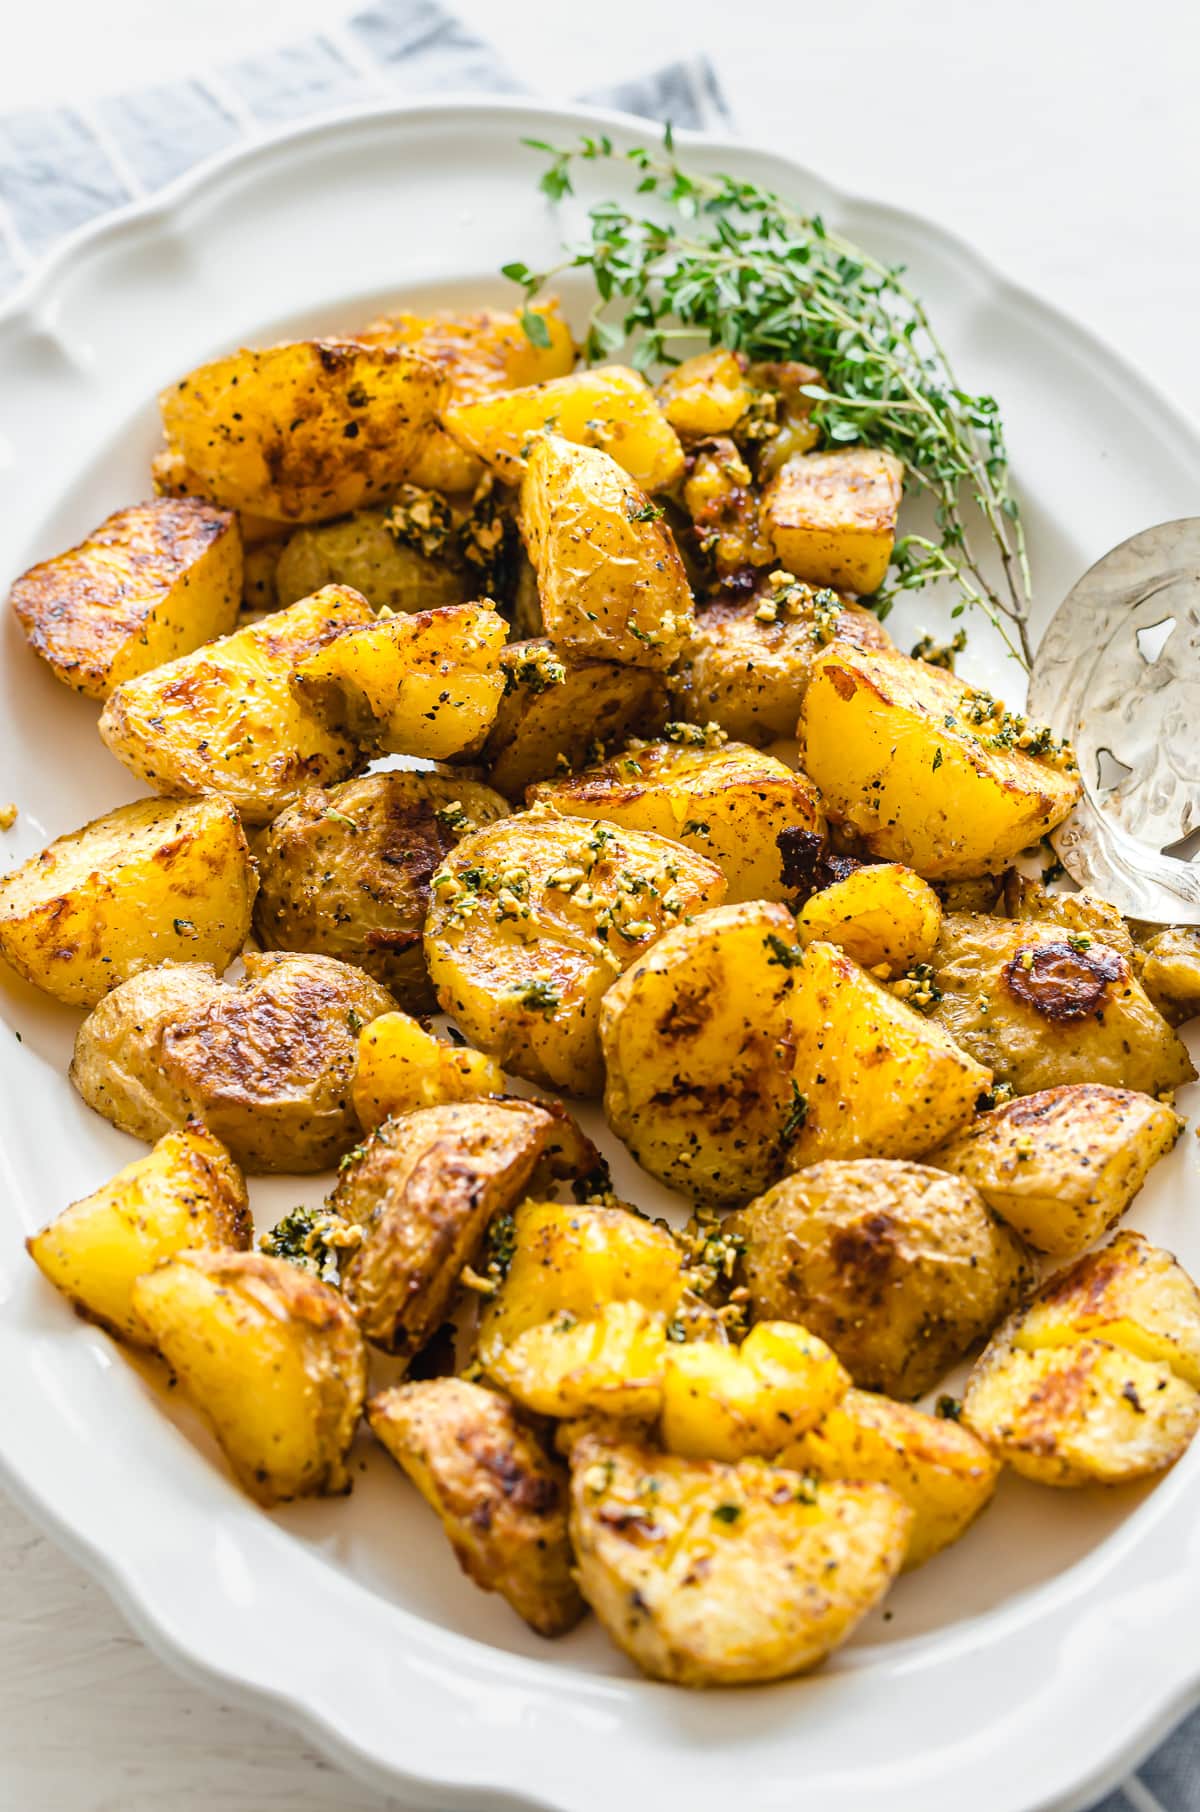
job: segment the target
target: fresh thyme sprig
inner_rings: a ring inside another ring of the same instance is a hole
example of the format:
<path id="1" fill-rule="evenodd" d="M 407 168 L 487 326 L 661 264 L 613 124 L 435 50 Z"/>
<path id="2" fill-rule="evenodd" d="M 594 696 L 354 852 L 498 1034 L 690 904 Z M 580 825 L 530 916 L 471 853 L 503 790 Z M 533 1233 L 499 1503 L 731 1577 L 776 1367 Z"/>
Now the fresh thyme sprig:
<path id="1" fill-rule="evenodd" d="M 612 199 L 589 209 L 590 235 L 552 268 L 536 273 L 518 261 L 503 268 L 526 292 L 526 319 L 543 325 L 527 306 L 561 271 L 588 268 L 597 291 L 584 347 L 589 360 L 609 358 L 631 340 L 635 367 L 679 363 L 689 339 L 746 353 L 753 360 L 798 360 L 818 367 L 825 383 L 805 388 L 826 445 L 861 442 L 892 452 L 904 463 L 909 488 L 926 493 L 934 504 L 938 540 L 910 534 L 897 542 L 889 585 L 874 599 L 882 614 L 897 594 L 946 578 L 960 590 L 955 617 L 972 604 L 987 615 L 1015 657 L 1028 668 L 1030 577 L 1016 500 L 1009 489 L 1004 431 L 994 398 L 969 394 L 959 384 L 920 300 L 903 281 L 901 267 L 884 264 L 828 228 L 821 217 L 801 215 L 770 191 L 727 175 L 703 175 L 679 165 L 669 127 L 661 154 L 638 147 L 621 155 L 607 136 L 583 138 L 574 149 L 523 141 L 550 158 L 540 186 L 555 201 L 573 192 L 571 169 L 575 160 L 627 162 L 637 178 L 635 192 L 665 200 L 677 221 L 653 220 Z M 969 536 L 983 529 L 998 553 L 1003 579 L 998 588 L 986 578 Z M 615 297 L 626 304 L 615 321 L 605 311 Z"/>

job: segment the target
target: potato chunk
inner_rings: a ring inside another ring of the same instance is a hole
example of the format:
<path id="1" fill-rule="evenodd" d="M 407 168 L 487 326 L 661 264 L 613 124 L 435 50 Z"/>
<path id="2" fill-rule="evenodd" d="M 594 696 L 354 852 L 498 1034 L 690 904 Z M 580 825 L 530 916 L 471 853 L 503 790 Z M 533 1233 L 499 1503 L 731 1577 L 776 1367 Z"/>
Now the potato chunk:
<path id="1" fill-rule="evenodd" d="M 775 1456 L 806 1430 L 815 1426 L 845 1396 L 850 1377 L 827 1345 L 794 1323 L 761 1321 L 735 1349 L 704 1340 L 672 1345 L 667 1349 L 661 1418 L 662 1440 L 668 1451 L 688 1457 L 734 1461 L 751 1454 Z"/>
<path id="2" fill-rule="evenodd" d="M 598 1094 L 604 1082 L 599 1033 L 600 1000 L 611 983 L 669 924 L 721 899 L 725 883 L 717 867 L 680 845 L 659 837 L 535 809 L 490 824 L 462 840 L 434 877 L 424 947 L 439 1001 L 472 1043 L 516 1074 L 577 1094 Z"/>
<path id="3" fill-rule="evenodd" d="M 571 1524 L 580 1588 L 612 1638 L 647 1675 L 691 1686 L 730 1685 L 776 1679 L 814 1666 L 842 1641 L 888 1589 L 903 1560 L 913 1514 L 895 1493 L 880 1484 L 816 1484 L 802 1475 L 749 1458 L 735 1465 L 669 1456 L 643 1445 L 610 1443 L 592 1434 L 577 1442 L 572 1453 Z"/>
<path id="4" fill-rule="evenodd" d="M 573 1559 L 567 1532 L 567 1476 L 565 1468 L 551 1457 L 503 1396 L 463 1379 L 446 1377 L 387 1389 L 370 1400 L 366 1412 L 372 1429 L 440 1519 L 462 1569 L 484 1591 L 498 1591 L 534 1630 L 547 1637 L 564 1634 L 581 1620 L 586 1608 L 572 1577 Z"/>
<path id="5" fill-rule="evenodd" d="M 1038 755 L 1039 734 L 954 675 L 893 651 L 856 649 L 835 641 L 818 655 L 804 699 L 800 731 L 805 769 L 820 789 L 831 815 L 843 817 L 876 856 L 907 863 L 930 881 L 969 878 L 1000 868 L 1063 821 L 1080 796 L 1081 782 L 1070 751 L 1052 742 Z"/>
<path id="6" fill-rule="evenodd" d="M 1107 1246 L 1089 1253 L 1046 1281 L 1007 1332 L 1014 1347 L 1030 1351 L 1071 1344 L 1083 1338 L 1097 1338 L 1148 1361 L 1165 1364 L 1194 1389 L 1200 1390 L 1200 1291 L 1176 1259 L 1134 1231 L 1123 1231 Z"/>
<path id="7" fill-rule="evenodd" d="M 977 1188 L 988 1204 L 1036 1250 L 1067 1258 L 1079 1255 L 1116 1224 L 1142 1186 L 1152 1166 L 1174 1146 L 1183 1124 L 1172 1109 L 1147 1095 L 1097 1084 L 1080 1083 L 1040 1091 L 982 1113 L 961 1135 L 928 1156 L 930 1164 L 965 1178 Z"/>
<path id="8" fill-rule="evenodd" d="M 828 1342 L 859 1386 L 907 1399 L 923 1394 L 1013 1307 L 1032 1275 L 1027 1253 L 1017 1236 L 995 1218 L 969 1184 L 920 1164 L 885 1160 L 818 1163 L 784 1180 L 725 1224 L 728 1233 L 746 1242 L 739 1276 L 749 1291 L 754 1320 L 796 1320 Z"/>
<path id="9" fill-rule="evenodd" d="M 270 822 L 307 787 L 345 779 L 361 761 L 360 751 L 346 736 L 328 731 L 295 697 L 288 682 L 295 665 L 336 638 L 373 620 L 369 606 L 356 592 L 332 587 L 115 689 L 100 718 L 100 734 L 117 759 L 157 793 L 173 796 L 215 793 L 231 802 L 250 825 Z"/>
<path id="10" fill-rule="evenodd" d="M 728 901 L 775 900 L 785 897 L 779 837 L 787 831 L 825 832 L 824 817 L 815 787 L 783 762 L 743 745 L 709 746 L 699 732 L 692 738 L 631 744 L 625 752 L 571 776 L 532 788 L 529 803 L 543 802 L 564 813 L 595 818 L 676 839 L 716 863 L 726 877 Z"/>
<path id="11" fill-rule="evenodd" d="M 685 439 L 696 440 L 729 433 L 744 415 L 752 400 L 752 391 L 737 357 L 725 348 L 715 348 L 685 360 L 669 372 L 657 387 L 658 402 L 671 426 Z"/>
<path id="12" fill-rule="evenodd" d="M 472 579 L 464 568 L 441 559 L 428 558 L 417 548 L 399 541 L 389 528 L 387 509 L 361 510 L 330 523 L 299 528 L 289 536 L 274 565 L 274 603 L 282 608 L 310 596 L 331 583 L 351 588 L 360 593 L 374 609 L 410 613 L 468 601 Z"/>
<path id="13" fill-rule="evenodd" d="M 1200 928 L 1180 926 L 1154 928 L 1149 936 L 1142 937 L 1138 954 L 1139 978 L 1149 998 L 1171 1025 L 1180 1025 L 1200 1013 Z"/>
<path id="14" fill-rule="evenodd" d="M 383 1119 L 431 1107 L 503 1092 L 505 1084 L 502 1069 L 481 1052 L 437 1039 L 409 1014 L 401 1012 L 382 1015 L 361 1031 L 353 1094 L 355 1110 L 364 1129 L 373 1130 Z"/>
<path id="15" fill-rule="evenodd" d="M 820 941 L 838 946 L 865 968 L 896 978 L 918 963 L 928 963 L 936 945 L 942 920 L 941 906 L 935 891 L 914 871 L 897 862 L 862 866 L 811 895 L 796 914 L 801 943 Z"/>
<path id="16" fill-rule="evenodd" d="M 227 508 L 253 512 L 280 522 L 324 521 L 382 499 L 408 477 L 435 425 L 445 381 L 434 365 L 407 351 L 329 339 L 287 343 L 261 350 L 243 350 L 199 367 L 160 394 L 160 406 L 167 448 L 186 468 L 191 492 Z"/>
<path id="17" fill-rule="evenodd" d="M 363 1405 L 366 1383 L 365 1349 L 352 1315 L 337 1291 L 288 1261 L 257 1253 L 212 1251 L 182 1252 L 134 1284 L 133 1304 L 193 1404 L 206 1416 L 242 1489 L 264 1506 L 305 1495 L 332 1493 L 350 1488 L 345 1461 Z"/>
<path id="18" fill-rule="evenodd" d="M 9 600 L 31 646 L 60 681 L 86 696 L 104 700 L 117 685 L 192 650 L 235 627 L 242 591 L 242 543 L 235 517 L 195 498 L 160 498 L 113 513 L 79 546 L 28 570 L 13 585 Z"/>
<path id="19" fill-rule="evenodd" d="M 630 735 L 653 734 L 663 727 L 668 715 L 666 690 L 662 677 L 646 668 L 636 668 L 609 661 L 568 657 L 546 638 L 511 643 L 500 654 L 506 688 L 481 758 L 493 786 L 511 800 L 523 801 L 528 785 L 585 764 L 596 742 L 607 748 L 622 747 Z"/>
<path id="20" fill-rule="evenodd" d="M 0 881 L 0 952 L 25 979 L 67 1004 L 92 1006 L 128 977 L 168 960 L 209 962 L 222 971 L 241 950 L 248 932 L 258 882 L 246 838 L 235 812 L 225 802 L 212 798 L 192 802 L 139 800 L 120 807 L 79 830 L 59 838 Z"/>
<path id="21" fill-rule="evenodd" d="M 165 1134 L 149 1154 L 133 1161 L 97 1190 L 67 1207 L 46 1228 L 26 1241 L 29 1253 L 48 1280 L 74 1304 L 78 1312 L 122 1338 L 139 1345 L 149 1342 L 148 1328 L 133 1311 L 133 1287 L 138 1277 L 178 1251 L 201 1246 L 246 1250 L 250 1245 L 252 1226 L 244 1181 L 225 1148 L 195 1119 L 179 1131 Z"/>
<path id="22" fill-rule="evenodd" d="M 785 568 L 807 583 L 844 589 L 863 596 L 876 592 L 882 584 L 890 563 L 903 484 L 903 466 L 895 456 L 877 449 L 850 447 L 827 452 L 804 454 L 787 460 L 772 480 L 764 496 L 764 510 L 777 557 Z"/>
<path id="23" fill-rule="evenodd" d="M 779 1454 L 778 1463 L 824 1479 L 871 1480 L 888 1486 L 912 1509 L 913 1517 L 904 1564 L 906 1571 L 921 1565 L 960 1537 L 992 1498 L 1000 1467 L 980 1440 L 956 1421 L 935 1416 L 877 1394 L 851 1388 L 814 1431 L 803 1434 Z"/>
<path id="24" fill-rule="evenodd" d="M 658 407 L 652 392 L 642 376 L 627 368 L 613 366 L 585 370 L 542 383 L 445 406 L 441 415 L 446 428 L 461 445 L 485 461 L 502 480 L 513 485 L 521 482 L 534 445 L 549 432 L 579 447 L 603 449 L 632 480 L 648 492 L 669 488 L 683 472 L 684 454 L 677 435 Z"/>
<path id="25" fill-rule="evenodd" d="M 552 640 L 569 653 L 663 670 L 671 666 L 693 628 L 692 596 L 674 540 L 657 509 L 608 452 L 576 446 L 558 435 L 543 435 L 529 455 L 520 495 L 519 523 L 536 574 L 545 627 Z"/>
<path id="26" fill-rule="evenodd" d="M 480 748 L 492 724 L 505 684 L 499 661 L 508 628 L 490 600 L 389 617 L 343 635 L 300 661 L 291 680 L 296 697 L 335 733 L 343 732 L 372 749 L 434 760 L 462 756 Z"/>

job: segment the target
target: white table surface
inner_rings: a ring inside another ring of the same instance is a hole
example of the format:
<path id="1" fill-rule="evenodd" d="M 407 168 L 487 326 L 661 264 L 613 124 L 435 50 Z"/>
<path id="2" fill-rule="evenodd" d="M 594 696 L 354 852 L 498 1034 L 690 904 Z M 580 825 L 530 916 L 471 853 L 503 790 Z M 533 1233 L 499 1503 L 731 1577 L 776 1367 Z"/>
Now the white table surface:
<path id="1" fill-rule="evenodd" d="M 509 63 L 532 88 L 550 96 L 577 93 L 698 50 L 710 55 L 743 133 L 799 156 L 843 185 L 921 210 L 960 232 L 1005 270 L 1083 320 L 1200 416 L 1200 361 L 1195 354 L 1199 244 L 1200 111 L 1195 92 L 1200 23 L 1185 0 L 1008 0 L 1002 8 L 970 0 L 860 0 L 852 8 L 809 0 L 607 0 L 603 8 L 551 6 L 540 0 L 462 0 L 456 10 L 483 35 L 503 34 Z M 101 1590 L 0 1500 L 0 1812 L 379 1812 L 388 1802 L 338 1775 L 292 1735 L 180 1682 L 132 1636 Z M 313 30 L 339 10 L 338 0 L 207 0 L 189 8 L 151 0 L 1 0 L 0 110 L 87 98 L 186 73 Z"/>

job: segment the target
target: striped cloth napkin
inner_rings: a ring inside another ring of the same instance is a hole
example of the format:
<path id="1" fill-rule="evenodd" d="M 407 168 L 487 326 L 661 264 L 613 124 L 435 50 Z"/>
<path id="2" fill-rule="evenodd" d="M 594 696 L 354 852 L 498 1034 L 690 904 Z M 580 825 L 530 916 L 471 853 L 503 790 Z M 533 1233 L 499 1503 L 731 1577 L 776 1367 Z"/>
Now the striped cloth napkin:
<path id="1" fill-rule="evenodd" d="M 0 302 L 63 236 L 104 214 L 154 192 L 206 159 L 298 120 L 350 106 L 453 92 L 521 93 L 522 85 L 497 52 L 433 0 L 379 0 L 316 35 L 208 71 L 196 77 L 78 106 L 24 111 L 0 118 Z M 697 56 L 577 98 L 684 127 L 733 130 L 730 115 L 712 66 Z M 1092 1812 L 1200 1812 L 1200 1714 L 1197 1710 L 1121 1789 L 1107 1798 Z"/>

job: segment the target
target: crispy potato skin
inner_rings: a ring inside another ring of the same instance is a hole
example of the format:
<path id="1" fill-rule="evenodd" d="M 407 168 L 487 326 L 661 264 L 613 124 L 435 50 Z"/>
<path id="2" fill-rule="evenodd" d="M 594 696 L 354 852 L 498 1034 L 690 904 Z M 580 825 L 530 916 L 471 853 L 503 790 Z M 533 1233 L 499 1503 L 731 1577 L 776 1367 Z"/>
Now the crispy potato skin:
<path id="1" fill-rule="evenodd" d="M 122 806 L 50 845 L 0 881 L 0 952 L 25 979 L 67 1004 L 92 1006 L 128 977 L 166 961 L 201 961 L 224 970 L 245 944 L 258 882 L 247 841 L 236 814 L 226 802 L 213 798 L 194 801 L 141 800 Z"/>
<path id="2" fill-rule="evenodd" d="M 1043 921 L 1010 921 L 982 915 L 947 913 L 931 963 L 942 998 L 930 1015 L 965 1051 L 992 1070 L 996 1079 L 1025 1095 L 1063 1084 L 1092 1083 L 1156 1094 L 1179 1086 L 1196 1076 L 1185 1046 L 1148 1000 L 1126 956 L 1098 938 L 1084 945 L 1069 926 Z"/>
<path id="3" fill-rule="evenodd" d="M 854 447 L 789 458 L 770 482 L 764 497 L 764 511 L 777 557 L 785 568 L 806 582 L 869 596 L 881 587 L 890 562 L 903 483 L 903 464 L 891 454 L 874 449 Z"/>
<path id="4" fill-rule="evenodd" d="M 736 1349 L 706 1339 L 672 1344 L 666 1350 L 661 1419 L 662 1442 L 667 1451 L 687 1457 L 733 1462 L 750 1455 L 777 1456 L 834 1409 L 849 1388 L 849 1375 L 826 1344 L 795 1323 L 759 1321 Z M 864 1476 L 850 1470 L 840 1476 Z"/>
<path id="5" fill-rule="evenodd" d="M 182 1252 L 135 1282 L 134 1306 L 189 1398 L 207 1418 L 241 1487 L 264 1507 L 299 1496 L 339 1492 L 350 1488 L 345 1460 L 363 1406 L 366 1384 L 365 1348 L 353 1317 L 337 1291 L 290 1262 L 258 1253 L 213 1251 Z"/>
<path id="6" fill-rule="evenodd" d="M 941 929 L 942 909 L 934 889 L 912 870 L 899 863 L 866 864 L 810 896 L 796 914 L 800 940 L 806 944 L 817 940 L 837 945 L 867 970 L 883 969 L 889 977 L 900 976 L 916 964 L 930 961 Z"/>
<path id="7" fill-rule="evenodd" d="M 1040 1091 L 1011 1101 L 980 1115 L 964 1133 L 929 1155 L 929 1164 L 966 1178 L 990 1206 L 1035 1249 L 1064 1259 L 1077 1256 L 1118 1222 L 1155 1163 L 1172 1149 L 1183 1126 L 1173 1109 L 1147 1095 L 1097 1084 L 1079 1083 Z"/>
<path id="8" fill-rule="evenodd" d="M 683 439 L 690 441 L 730 433 L 750 405 L 752 391 L 736 355 L 723 348 L 716 348 L 687 359 L 670 371 L 657 387 L 657 400 L 669 423 Z"/>
<path id="9" fill-rule="evenodd" d="M 382 1014 L 360 1032 L 357 1064 L 352 1093 L 355 1110 L 361 1125 L 369 1132 L 390 1116 L 504 1092 L 504 1073 L 491 1059 L 467 1046 L 457 1046 L 436 1038 L 405 1012 Z"/>
<path id="10" fill-rule="evenodd" d="M 244 350 L 197 368 L 161 394 L 160 406 L 167 447 L 185 465 L 194 494 L 227 508 L 256 513 L 279 522 L 323 521 L 380 500 L 407 478 L 434 426 L 445 383 L 436 366 L 408 351 L 335 340 L 297 341 L 261 350 Z"/>
<path id="11" fill-rule="evenodd" d="M 527 1186 L 552 1134 L 553 1118 L 532 1102 L 467 1102 L 427 1108 L 382 1123 L 341 1170 L 329 1203 L 336 1212 L 364 1227 L 367 1237 L 343 1270 L 342 1287 L 369 1341 L 385 1350 L 411 1357 L 440 1327 L 464 1266 L 476 1258 L 490 1220 L 511 1208 Z"/>
<path id="12" fill-rule="evenodd" d="M 551 639 L 571 654 L 663 670 L 672 666 L 693 628 L 692 594 L 672 535 L 644 492 L 606 451 L 574 445 L 557 434 L 544 434 L 530 453 L 520 491 L 519 526 L 537 578 L 544 623 Z"/>
<path id="13" fill-rule="evenodd" d="M 68 1076 L 85 1103 L 119 1129 L 152 1145 L 169 1131 L 182 1127 L 198 1110 L 162 1071 L 162 1043 L 167 1027 L 205 1009 L 219 986 L 212 964 L 172 962 L 136 975 L 104 997 L 79 1026 Z"/>
<path id="14" fill-rule="evenodd" d="M 438 1516 L 464 1573 L 485 1591 L 498 1591 L 537 1633 L 551 1638 L 566 1633 L 581 1620 L 587 1610 L 572 1577 L 573 1556 L 567 1534 L 567 1470 L 549 1455 L 502 1395 L 462 1379 L 447 1377 L 383 1390 L 367 1404 L 367 1417 L 373 1431 Z"/>
<path id="15" fill-rule="evenodd" d="M 115 689 L 100 718 L 100 734 L 116 758 L 157 793 L 173 796 L 216 793 L 232 802 L 247 824 L 269 823 L 307 787 L 344 780 L 362 762 L 360 751 L 345 735 L 330 732 L 298 703 L 288 683 L 294 666 L 335 639 L 373 620 L 367 601 L 345 587 L 332 587 Z"/>
<path id="16" fill-rule="evenodd" d="M 385 509 L 358 511 L 341 520 L 296 529 L 280 550 L 274 570 L 274 603 L 283 608 L 334 584 L 349 587 L 360 593 L 373 608 L 410 613 L 468 601 L 470 581 L 468 574 L 449 562 L 425 558 L 417 549 L 399 542 L 387 528 Z"/>
<path id="17" fill-rule="evenodd" d="M 10 604 L 31 646 L 61 682 L 90 698 L 103 699 L 118 685 L 234 628 L 242 592 L 242 541 L 235 517 L 195 498 L 159 498 L 113 513 L 80 545 L 27 571 L 12 585 Z"/>
<path id="18" fill-rule="evenodd" d="M 78 1313 L 127 1341 L 141 1346 L 149 1342 L 148 1328 L 133 1311 L 133 1289 L 136 1279 L 179 1251 L 197 1247 L 249 1248 L 253 1230 L 244 1180 L 224 1147 L 195 1119 L 180 1130 L 165 1134 L 150 1153 L 133 1161 L 95 1191 L 64 1209 L 46 1228 L 26 1241 L 29 1253 L 48 1280 L 72 1302 Z"/>
<path id="19" fill-rule="evenodd" d="M 563 813 L 600 819 L 678 840 L 715 863 L 727 879 L 727 901 L 778 900 L 787 896 L 778 836 L 796 829 L 823 835 L 826 826 L 819 796 L 807 779 L 773 757 L 736 743 L 712 748 L 665 741 L 634 745 L 627 753 L 530 790 L 528 804 L 543 801 Z"/>
<path id="20" fill-rule="evenodd" d="M 665 684 L 660 674 L 610 661 L 568 658 L 546 637 L 509 644 L 500 655 L 506 688 L 481 756 L 491 784 L 513 802 L 521 802 L 529 785 L 557 774 L 561 758 L 570 769 L 582 766 L 594 741 L 610 748 L 624 743 L 630 735 L 653 734 L 665 725 L 668 710 Z M 563 669 L 562 680 L 545 684 L 543 664 L 549 658 Z"/>
<path id="21" fill-rule="evenodd" d="M 993 1217 L 971 1185 L 922 1165 L 888 1160 L 819 1163 L 786 1179 L 727 1222 L 727 1230 L 746 1241 L 741 1269 L 755 1320 L 797 1320 L 829 1344 L 860 1387 L 910 1400 L 932 1387 L 978 1338 L 989 1333 L 1014 1305 L 1033 1274 L 1019 1238 Z"/>
<path id="22" fill-rule="evenodd" d="M 571 1529 L 581 1590 L 614 1641 L 650 1677 L 695 1687 L 742 1684 L 776 1679 L 813 1667 L 844 1639 L 889 1587 L 903 1560 L 912 1513 L 889 1488 L 876 1484 L 820 1484 L 754 1459 L 731 1465 L 664 1455 L 654 1448 L 587 1435 L 572 1450 Z"/>
<path id="23" fill-rule="evenodd" d="M 830 815 L 844 817 L 873 854 L 910 865 L 930 881 L 970 878 L 1001 867 L 1063 820 L 1081 795 L 1079 773 L 1011 748 L 994 749 L 971 728 L 964 711 L 973 689 L 953 675 L 890 650 L 856 650 L 836 641 L 819 653 L 804 699 L 800 731 L 805 769 L 824 794 Z"/>
<path id="24" fill-rule="evenodd" d="M 437 1005 L 426 967 L 422 941 L 432 875 L 466 832 L 508 814 L 507 804 L 497 793 L 477 782 L 429 773 L 391 770 L 364 776 L 335 787 L 306 791 L 274 821 L 258 846 L 260 883 L 254 929 L 265 948 L 317 952 L 355 964 L 391 991 L 402 1006 L 415 1013 L 432 1013 Z M 447 820 L 455 803 L 466 813 L 467 825 L 457 828 Z"/>
<path id="25" fill-rule="evenodd" d="M 576 1094 L 598 1094 L 604 1084 L 599 1031 L 600 1000 L 611 983 L 670 923 L 722 898 L 725 883 L 719 869 L 677 842 L 536 808 L 475 831 L 451 851 L 434 881 L 424 943 L 430 972 L 442 1008 L 454 1018 L 470 1041 L 515 1074 Z"/>

